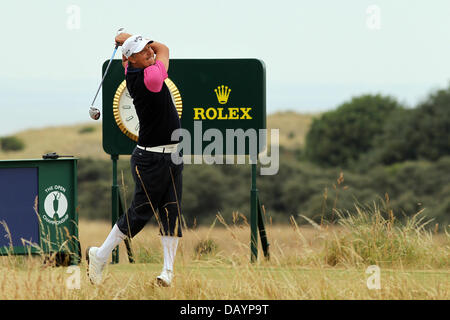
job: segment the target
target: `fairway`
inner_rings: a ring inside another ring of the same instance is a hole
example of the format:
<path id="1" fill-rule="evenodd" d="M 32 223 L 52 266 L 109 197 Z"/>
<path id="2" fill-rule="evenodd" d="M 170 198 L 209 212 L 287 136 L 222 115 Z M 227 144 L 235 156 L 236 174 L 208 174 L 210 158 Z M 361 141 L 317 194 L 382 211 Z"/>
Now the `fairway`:
<path id="1" fill-rule="evenodd" d="M 213 261 L 207 261 L 176 267 L 177 274 L 172 287 L 164 288 L 155 286 L 153 281 L 159 273 L 161 266 L 155 263 L 110 265 L 107 269 L 105 280 L 100 286 L 94 286 L 90 284 L 85 273 L 85 264 L 80 267 L 80 289 L 68 289 L 66 282 L 71 275 L 67 272 L 67 268 L 36 268 L 25 270 L 21 268 L 6 271 L 4 268 L 0 269 L 3 274 L 0 278 L 0 299 L 171 299 L 223 299 L 227 300 L 244 299 L 292 299 L 296 300 L 313 299 L 449 299 L 450 272 L 443 271 L 381 270 L 381 290 L 368 290 L 366 283 L 368 275 L 363 270 L 353 269 L 276 267 L 270 266 L 225 266 Z"/>
<path id="2" fill-rule="evenodd" d="M 380 262 L 380 290 L 367 288 L 367 280 L 371 275 L 365 273 L 369 264 L 340 264 L 330 267 L 323 255 L 324 240 L 334 237 L 342 230 L 319 230 L 309 227 L 275 226 L 270 224 L 267 229 L 271 245 L 271 261 L 265 261 L 261 253 L 257 263 L 250 264 L 249 239 L 249 228 L 245 226 L 216 226 L 185 230 L 175 262 L 175 277 L 172 287 L 162 288 L 154 285 L 154 280 L 161 270 L 162 264 L 161 246 L 156 227 L 148 226 L 134 239 L 132 244 L 137 264 L 128 263 L 125 247 L 120 245 L 120 264 L 107 266 L 104 282 L 98 286 L 91 285 L 87 278 L 85 261 L 71 274 L 66 267 L 43 267 L 41 257 L 28 258 L 19 256 L 0 257 L 0 299 L 184 299 L 203 300 L 268 299 L 272 300 L 349 299 L 450 299 L 450 273 L 448 267 L 448 248 L 445 235 L 436 235 L 434 241 L 439 251 L 430 251 L 429 255 L 437 255 L 435 266 L 426 263 L 426 259 L 411 265 L 402 266 L 402 260 L 384 266 Z M 98 245 L 110 227 L 107 222 L 80 221 L 80 238 L 83 249 L 89 245 Z M 207 238 L 217 245 L 209 254 L 199 254 L 196 248 L 199 243 Z M 79 288 L 68 289 L 68 281 L 79 275 Z"/>

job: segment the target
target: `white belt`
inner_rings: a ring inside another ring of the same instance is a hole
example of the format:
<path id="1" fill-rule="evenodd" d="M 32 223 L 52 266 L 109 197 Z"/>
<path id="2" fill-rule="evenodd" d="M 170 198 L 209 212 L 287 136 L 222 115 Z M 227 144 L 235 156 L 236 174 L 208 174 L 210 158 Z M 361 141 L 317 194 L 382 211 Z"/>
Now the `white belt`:
<path id="1" fill-rule="evenodd" d="M 172 153 L 176 151 L 177 147 L 178 144 L 172 144 L 170 145 L 164 145 L 152 147 L 145 147 L 137 145 L 137 147 L 143 150 L 147 151 L 163 153 Z"/>

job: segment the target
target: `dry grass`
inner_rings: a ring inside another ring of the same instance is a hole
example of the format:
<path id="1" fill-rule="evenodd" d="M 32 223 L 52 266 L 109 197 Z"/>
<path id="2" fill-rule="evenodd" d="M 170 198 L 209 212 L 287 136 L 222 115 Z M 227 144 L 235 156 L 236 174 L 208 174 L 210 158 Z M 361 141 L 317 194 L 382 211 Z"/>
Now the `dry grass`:
<path id="1" fill-rule="evenodd" d="M 331 266 L 327 261 L 326 242 L 339 240 L 343 234 L 348 234 L 345 226 L 326 228 L 307 226 L 298 227 L 294 222 L 291 226 L 267 225 L 268 236 L 271 243 L 271 261 L 265 261 L 261 256 L 256 264 L 249 264 L 249 230 L 247 225 L 223 225 L 218 222 L 215 226 L 186 230 L 178 250 L 175 265 L 176 276 L 172 288 L 154 287 L 153 281 L 160 271 L 162 259 L 160 240 L 155 226 L 148 226 L 134 239 L 132 244 L 138 263 L 128 264 L 124 245 L 120 246 L 120 264 L 107 266 L 105 280 L 100 286 L 93 286 L 87 280 L 84 260 L 80 267 L 81 273 L 80 289 L 70 290 L 65 286 L 69 275 L 66 268 L 42 267 L 42 259 L 10 256 L 0 259 L 0 299 L 450 299 L 449 264 L 434 265 L 406 266 L 394 261 L 388 267 L 381 266 L 381 290 L 368 290 L 366 283 L 368 275 L 364 273 L 368 265 L 361 263 L 354 264 L 348 263 Z M 110 224 L 103 222 L 80 221 L 80 239 L 83 247 L 101 244 L 110 229 Z M 449 256 L 449 236 L 438 235 L 439 240 L 432 240 L 439 250 L 431 250 L 430 255 Z M 195 249 L 199 242 L 208 239 L 214 243 L 217 249 L 205 255 L 198 255 Z"/>
<path id="2" fill-rule="evenodd" d="M 302 148 L 305 142 L 305 138 L 310 126 L 313 119 L 319 115 L 317 114 L 299 114 L 295 112 L 291 111 L 287 111 L 283 112 L 279 112 L 272 114 L 267 117 L 267 127 L 270 129 L 275 128 L 279 129 L 279 141 L 280 145 L 288 149 L 293 149 Z"/>
<path id="3" fill-rule="evenodd" d="M 43 154 L 50 152 L 56 152 L 60 155 L 72 155 L 76 157 L 89 157 L 99 159 L 108 159 L 111 157 L 103 151 L 102 144 L 102 128 L 101 123 L 88 122 L 90 123 L 67 126 L 50 127 L 42 129 L 32 129 L 20 132 L 14 135 L 25 143 L 25 150 L 5 152 L 0 149 L 0 159 L 32 159 L 41 158 Z M 93 128 L 93 131 L 81 133 L 88 127 Z"/>

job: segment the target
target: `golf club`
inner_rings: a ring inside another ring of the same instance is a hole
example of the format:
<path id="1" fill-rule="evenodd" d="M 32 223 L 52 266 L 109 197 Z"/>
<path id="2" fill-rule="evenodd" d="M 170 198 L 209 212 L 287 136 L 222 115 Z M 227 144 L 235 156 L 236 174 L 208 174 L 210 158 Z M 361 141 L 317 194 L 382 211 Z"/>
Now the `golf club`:
<path id="1" fill-rule="evenodd" d="M 101 82 L 93 100 L 90 107 L 89 114 L 92 119 L 97 120 L 99 119 L 101 114 L 99 109 L 95 108 L 94 104 L 104 80 L 106 76 L 112 61 L 115 55 L 118 48 L 119 44 L 116 44 L 112 55 L 110 59 L 104 74 Z M 124 28 L 120 28 L 117 32 L 116 34 L 120 34 L 120 33 L 124 32 Z"/>

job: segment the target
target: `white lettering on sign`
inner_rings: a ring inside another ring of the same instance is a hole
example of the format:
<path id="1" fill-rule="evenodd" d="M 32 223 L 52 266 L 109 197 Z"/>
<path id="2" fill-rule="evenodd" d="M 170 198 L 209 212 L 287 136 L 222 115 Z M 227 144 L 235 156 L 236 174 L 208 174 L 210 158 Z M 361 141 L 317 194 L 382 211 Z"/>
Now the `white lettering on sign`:
<path id="1" fill-rule="evenodd" d="M 259 156 L 261 164 L 269 166 L 261 169 L 261 175 L 274 175 L 278 172 L 279 166 L 279 129 L 271 129 L 270 156 L 267 151 L 267 129 L 261 129 L 257 130 L 252 128 L 244 130 L 240 128 L 236 129 L 226 129 L 224 134 L 220 129 L 212 128 L 208 129 L 203 132 L 202 125 L 202 121 L 194 121 L 193 138 L 189 130 L 183 128 L 174 130 L 171 137 L 172 141 L 178 141 L 182 136 L 182 139 L 178 146 L 177 152 L 171 153 L 172 162 L 176 164 L 184 163 L 191 164 L 191 142 L 194 142 L 194 164 L 201 164 L 203 161 L 207 164 L 224 164 L 224 150 L 226 155 L 226 164 L 246 164 L 245 146 L 248 140 L 248 158 L 250 164 L 255 164 Z M 210 142 L 202 151 L 203 142 L 208 141 Z M 237 156 L 233 156 L 235 149 Z M 181 157 L 180 154 L 188 155 Z"/>

